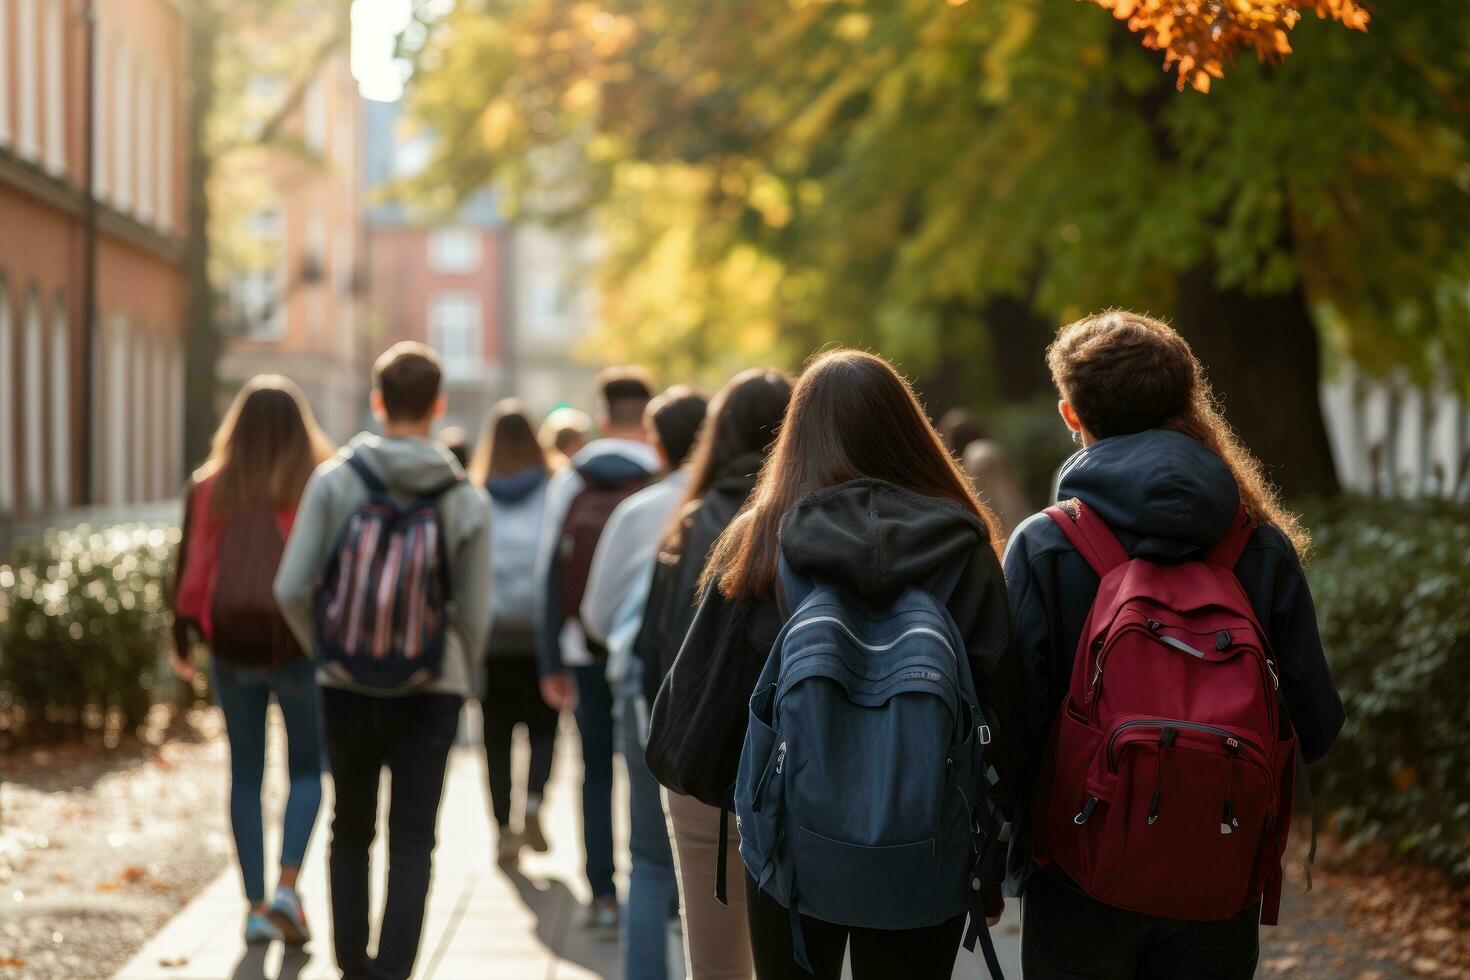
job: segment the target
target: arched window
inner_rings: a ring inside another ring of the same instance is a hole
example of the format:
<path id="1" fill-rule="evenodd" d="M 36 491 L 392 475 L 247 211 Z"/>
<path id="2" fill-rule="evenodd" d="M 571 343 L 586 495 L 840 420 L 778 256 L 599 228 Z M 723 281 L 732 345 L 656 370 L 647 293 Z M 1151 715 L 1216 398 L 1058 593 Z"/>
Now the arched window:
<path id="1" fill-rule="evenodd" d="M 18 64 L 18 104 L 19 152 L 33 161 L 39 157 L 38 66 L 38 46 L 36 0 L 19 0 L 17 19 L 17 37 L 15 46 Z"/>
<path id="2" fill-rule="evenodd" d="M 93 133 L 92 140 L 94 194 L 99 201 L 108 198 L 110 149 L 107 135 L 111 122 L 108 97 L 110 77 L 108 71 L 110 49 L 104 40 L 107 35 L 100 15 L 92 28 L 96 39 L 91 112 Z"/>
<path id="3" fill-rule="evenodd" d="M 43 354 L 44 328 L 41 300 L 33 286 L 27 295 L 23 326 L 23 366 L 22 388 L 24 392 L 24 480 L 26 492 L 26 511 L 29 516 L 42 510 L 45 504 L 45 461 L 44 457 L 45 421 L 45 405 L 42 388 L 45 383 L 44 358 Z"/>
<path id="4" fill-rule="evenodd" d="M 44 89 L 46 162 L 50 170 L 57 175 L 66 173 L 66 140 L 65 83 L 66 73 L 64 35 L 65 4 L 59 0 L 49 0 L 45 5 Z"/>
<path id="5" fill-rule="evenodd" d="M 15 507 L 15 489 L 14 476 L 16 472 L 14 442 L 15 401 L 18 396 L 15 384 L 14 353 L 12 330 L 12 314 L 5 280 L 0 276 L 0 512 L 13 512 Z"/>
<path id="6" fill-rule="evenodd" d="M 58 509 L 65 509 L 71 502 L 70 462 L 72 442 L 70 425 L 71 349 L 68 309 L 64 293 L 55 298 L 52 322 L 51 372 L 52 474 L 52 488 L 54 503 Z"/>
<path id="7" fill-rule="evenodd" d="M 174 475 L 169 464 L 172 418 L 171 382 L 168 360 L 168 345 L 163 337 L 158 337 L 151 346 L 150 390 L 157 394 L 152 400 L 152 436 L 151 447 L 152 455 L 153 493 L 156 498 L 162 498 L 173 491 Z"/>
<path id="8" fill-rule="evenodd" d="M 153 129 L 155 106 L 151 75 L 141 55 L 135 68 L 136 104 L 137 206 L 138 218 L 145 223 L 151 223 L 153 216 L 153 198 L 156 185 L 153 163 L 153 155 L 155 150 Z"/>
<path id="9" fill-rule="evenodd" d="M 172 231 L 174 219 L 174 193 L 173 178 L 176 147 L 173 117 L 174 107 L 171 87 L 167 73 L 160 75 L 157 84 L 157 158 L 156 162 L 157 182 L 157 212 L 159 226 L 166 231 Z"/>
<path id="10" fill-rule="evenodd" d="M 133 169 L 134 162 L 132 104 L 132 61 L 120 38 L 113 47 L 113 64 L 114 82 L 112 94 L 114 166 L 112 173 L 113 200 L 120 210 L 130 210 L 132 205 Z"/>
<path id="11" fill-rule="evenodd" d="M 108 471 L 109 502 L 115 504 L 125 503 L 128 498 L 128 464 L 129 434 L 128 395 L 130 386 L 129 377 L 129 327 L 125 317 L 119 314 L 114 317 L 109 344 L 109 362 L 106 380 L 107 401 L 109 408 L 107 417 Z M 141 398 L 142 392 L 133 392 L 135 396 Z"/>
<path id="12" fill-rule="evenodd" d="M 132 343 L 132 359 L 129 379 L 125 384 L 128 392 L 127 401 L 131 417 L 131 427 L 128 442 L 133 458 L 131 488 L 132 499 L 138 501 L 149 499 L 148 447 L 150 443 L 149 420 L 150 399 L 141 395 L 153 390 L 150 386 L 147 372 L 150 334 L 141 324 Z"/>

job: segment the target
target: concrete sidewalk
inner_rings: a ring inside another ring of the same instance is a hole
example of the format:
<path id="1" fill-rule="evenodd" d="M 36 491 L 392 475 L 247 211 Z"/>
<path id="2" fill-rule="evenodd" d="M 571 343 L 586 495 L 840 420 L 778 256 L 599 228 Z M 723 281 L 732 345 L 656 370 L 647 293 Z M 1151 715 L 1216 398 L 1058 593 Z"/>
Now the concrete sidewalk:
<path id="1" fill-rule="evenodd" d="M 622 976 L 618 942 L 593 939 L 582 927 L 583 904 L 590 897 L 582 871 L 579 782 L 581 769 L 574 727 L 566 725 L 542 818 L 553 849 L 545 855 L 525 854 L 519 870 L 507 872 L 495 867 L 485 785 L 483 756 L 478 745 L 457 748 L 453 753 L 440 820 L 433 881 L 415 980 L 525 980 Z M 332 960 L 325 860 L 330 796 L 329 790 L 300 884 L 316 939 L 303 951 L 287 953 L 281 945 L 247 948 L 241 938 L 244 912 L 237 869 L 233 864 L 176 916 L 115 976 L 117 980 L 314 980 L 338 977 Z M 1013 907 L 995 933 L 1008 978 L 1019 977 L 1016 917 Z M 622 775 L 618 773 L 616 833 L 619 842 L 620 892 L 626 894 L 626 809 Z M 955 980 L 980 980 L 987 975 L 981 960 L 960 951 Z M 384 833 L 380 830 L 375 857 L 375 906 L 379 908 L 386 862 Z M 267 853 L 279 850 L 272 840 Z"/>

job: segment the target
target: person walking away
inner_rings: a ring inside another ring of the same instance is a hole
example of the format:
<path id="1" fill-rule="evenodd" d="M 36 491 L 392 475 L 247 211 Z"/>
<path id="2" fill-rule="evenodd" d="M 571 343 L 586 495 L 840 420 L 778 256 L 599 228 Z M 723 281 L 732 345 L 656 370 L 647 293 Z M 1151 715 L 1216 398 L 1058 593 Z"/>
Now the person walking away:
<path id="1" fill-rule="evenodd" d="M 1032 512 L 1010 455 L 1002 444 L 989 438 L 985 427 L 969 409 L 952 408 L 940 420 L 940 430 L 951 453 L 960 463 L 982 501 L 988 506 L 995 517 L 1003 540 Z"/>
<path id="2" fill-rule="evenodd" d="M 1289 830 L 1294 741 L 1308 762 L 1324 755 L 1343 724 L 1343 708 L 1325 660 L 1301 559 L 1309 533 L 1281 504 L 1258 462 L 1220 414 L 1199 361 L 1182 337 L 1163 322 L 1116 310 L 1062 328 L 1046 354 L 1065 423 L 1083 445 L 1061 469 L 1059 505 L 1022 523 L 1011 539 L 1004 563 L 1025 687 L 1025 746 L 1035 784 L 1031 810 L 1012 850 L 1012 886 L 1023 894 L 1023 968 L 1027 978 L 1248 978 L 1256 971 L 1259 922 L 1274 922 L 1282 849 Z"/>
<path id="3" fill-rule="evenodd" d="M 707 398 L 693 389 L 677 385 L 652 400 L 645 413 L 645 428 L 662 461 L 663 478 L 619 504 L 608 521 L 595 552 L 581 609 L 581 621 L 589 639 L 608 648 L 607 678 L 614 695 L 615 741 L 624 757 L 628 783 L 631 868 L 626 919 L 622 929 L 624 980 L 664 980 L 669 974 L 666 942 L 668 922 L 678 914 L 678 895 L 673 859 L 657 786 L 643 761 L 637 702 L 641 699 L 641 679 L 629 651 L 639 629 L 651 582 L 658 542 L 684 491 L 688 478 L 687 460 L 706 417 Z"/>
<path id="4" fill-rule="evenodd" d="M 591 440 L 592 419 L 587 413 L 569 406 L 561 406 L 550 412 L 541 425 L 538 438 L 548 456 L 553 471 L 560 470 Z"/>
<path id="5" fill-rule="evenodd" d="M 580 608 L 597 543 L 610 515 L 619 503 L 648 485 L 660 469 L 657 452 L 647 444 L 642 417 L 652 395 L 652 381 L 643 369 L 626 367 L 605 370 L 597 383 L 603 405 L 599 426 L 603 436 L 584 447 L 552 479 L 548 488 L 543 533 L 535 571 L 538 667 L 543 698 L 557 711 L 572 709 L 579 729 L 584 766 L 582 808 L 586 871 L 592 895 L 587 924 L 606 938 L 615 938 L 619 923 L 612 828 L 613 733 L 612 698 L 605 671 L 606 648 L 587 639 L 580 621 Z"/>
<path id="6" fill-rule="evenodd" d="M 190 654 L 196 633 L 210 649 L 210 683 L 223 714 L 230 748 L 230 818 L 249 911 L 245 927 L 246 942 L 282 940 L 299 946 L 312 936 L 295 886 L 321 802 L 321 753 L 317 690 L 310 662 L 278 614 L 271 588 L 304 488 L 313 469 L 333 452 L 297 386 L 282 376 L 256 376 L 241 388 L 214 437 L 210 455 L 186 487 L 183 537 L 175 566 L 173 671 L 186 682 L 195 674 Z M 289 789 L 283 821 L 278 883 L 272 902 L 266 903 L 262 787 L 266 763 L 268 710 L 274 698 L 286 728 Z"/>
<path id="7" fill-rule="evenodd" d="M 644 687 L 636 703 L 643 731 L 637 750 L 642 763 L 649 707 L 694 615 L 699 580 L 709 549 L 748 498 L 789 403 L 792 384 L 788 375 L 771 368 L 753 368 L 735 375 L 717 394 L 690 466 L 692 474 L 673 518 L 664 529 L 645 614 L 633 648 Z M 720 811 L 688 795 L 665 793 L 665 807 L 677 854 L 686 965 L 690 976 L 700 980 L 751 976 L 752 966 L 746 918 L 744 880 L 738 864 L 739 837 L 733 826 L 726 826 L 727 861 L 734 870 L 726 905 L 715 900 L 716 870 L 720 847 Z"/>
<path id="8" fill-rule="evenodd" d="M 435 438 L 447 448 L 463 468 L 468 468 L 470 460 L 470 449 L 467 432 L 459 426 L 446 426 L 439 429 L 435 434 Z"/>
<path id="9" fill-rule="evenodd" d="M 383 434 L 360 433 L 339 456 L 318 467 L 307 486 L 274 587 L 281 610 L 300 643 L 314 650 L 335 793 L 329 865 L 336 963 L 348 979 L 407 980 L 418 953 L 430 880 L 439 804 L 463 700 L 472 693 L 472 652 L 485 650 L 492 600 L 488 504 L 444 446 L 428 437 L 432 424 L 445 410 L 440 357 L 423 344 L 405 342 L 392 346 L 373 366 L 371 407 Z M 390 771 L 387 886 L 376 956 L 368 954 L 370 853 L 376 833 L 381 770 Z"/>
<path id="10" fill-rule="evenodd" d="M 543 853 L 549 848 L 540 820 L 540 810 L 553 766 L 558 715 L 540 696 L 536 661 L 532 610 L 534 603 L 533 571 L 540 540 L 550 468 L 529 417 L 518 401 L 507 398 L 493 407 L 468 471 L 472 482 L 488 491 L 491 520 L 493 575 L 490 599 L 492 618 L 480 685 L 489 794 L 497 831 L 497 863 L 514 867 L 524 846 Z M 513 735 L 516 726 L 524 726 L 530 747 L 528 768 L 524 776 L 524 807 L 519 830 L 512 827 Z"/>
<path id="11" fill-rule="evenodd" d="M 999 815 L 1012 805 L 1019 772 L 1020 678 L 1011 650 L 1009 619 L 992 524 L 902 377 L 885 360 L 843 349 L 816 357 L 797 381 L 779 436 L 749 502 L 716 542 L 701 580 L 703 600 L 654 705 L 647 759 L 663 786 L 712 806 L 736 804 L 754 971 L 759 978 L 837 978 L 849 943 L 853 977 L 949 978 L 969 911 L 977 931 L 999 914 Z"/>

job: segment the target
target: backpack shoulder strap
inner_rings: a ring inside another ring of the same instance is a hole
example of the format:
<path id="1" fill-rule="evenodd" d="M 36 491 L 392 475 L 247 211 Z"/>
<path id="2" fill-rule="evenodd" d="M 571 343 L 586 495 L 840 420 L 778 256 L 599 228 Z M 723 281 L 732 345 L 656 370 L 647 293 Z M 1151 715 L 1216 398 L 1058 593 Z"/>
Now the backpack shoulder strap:
<path id="1" fill-rule="evenodd" d="M 387 494 L 387 488 L 379 476 L 354 452 L 345 457 L 344 461 L 358 476 L 371 494 L 382 495 Z"/>
<path id="2" fill-rule="evenodd" d="M 1205 557 L 1205 561 L 1233 570 L 1255 530 L 1255 526 L 1243 504 L 1238 507 L 1237 513 L 1230 527 L 1214 546 L 1209 549 Z"/>
<path id="3" fill-rule="evenodd" d="M 1101 577 L 1129 560 L 1126 551 L 1106 523 L 1080 500 L 1075 499 L 1046 509 L 1045 513 L 1061 528 L 1068 539 L 1096 573 Z"/>

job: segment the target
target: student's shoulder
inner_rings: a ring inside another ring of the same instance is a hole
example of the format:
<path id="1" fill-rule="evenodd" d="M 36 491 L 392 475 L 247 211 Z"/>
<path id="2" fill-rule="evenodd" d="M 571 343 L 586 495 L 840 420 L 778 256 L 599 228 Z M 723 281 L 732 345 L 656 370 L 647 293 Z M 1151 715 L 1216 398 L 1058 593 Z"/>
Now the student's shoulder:
<path id="1" fill-rule="evenodd" d="M 1064 531 L 1049 515 L 1042 511 L 1029 516 L 1014 530 L 1008 540 L 1005 557 L 1008 565 L 1015 557 L 1027 562 L 1046 555 L 1074 550 Z"/>

